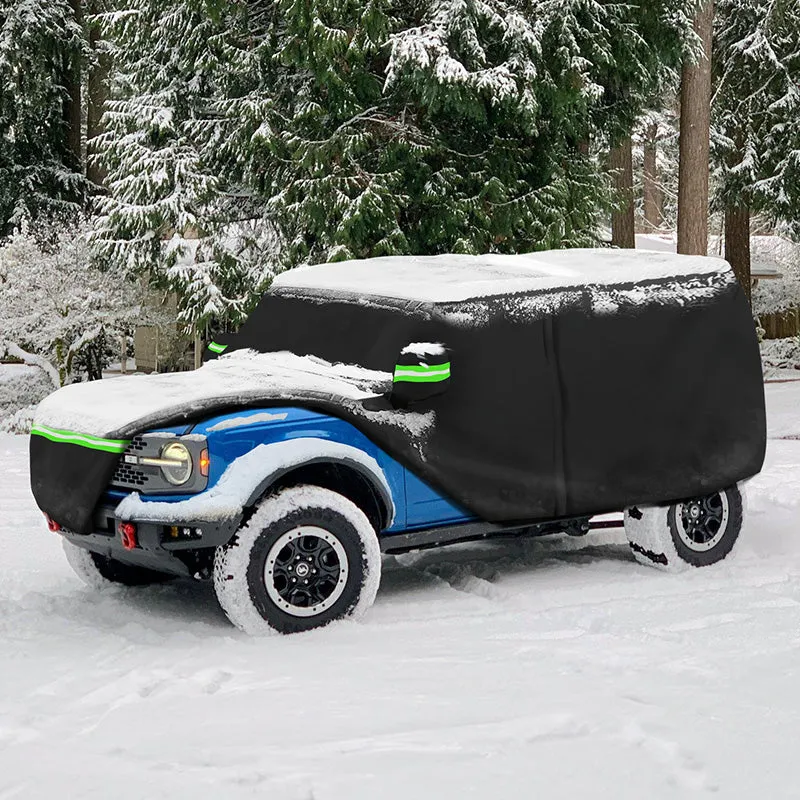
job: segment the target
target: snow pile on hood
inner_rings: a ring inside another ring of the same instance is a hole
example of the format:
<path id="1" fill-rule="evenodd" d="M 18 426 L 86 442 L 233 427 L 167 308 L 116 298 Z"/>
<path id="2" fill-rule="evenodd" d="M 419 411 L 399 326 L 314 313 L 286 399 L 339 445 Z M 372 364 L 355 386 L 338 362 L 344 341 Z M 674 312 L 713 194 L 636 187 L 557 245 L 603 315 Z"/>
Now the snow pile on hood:
<path id="1" fill-rule="evenodd" d="M 197 371 L 143 376 L 127 376 L 96 382 L 67 386 L 46 398 L 38 407 L 35 419 L 36 424 L 103 437 L 126 438 L 151 427 L 220 407 L 253 404 L 261 400 L 305 401 L 332 398 L 348 407 L 350 411 L 372 417 L 381 415 L 381 421 L 403 425 L 419 433 L 432 423 L 432 414 L 369 412 L 362 408 L 361 401 L 385 392 L 391 385 L 391 374 L 362 368 L 354 365 L 334 364 L 312 356 L 301 357 L 288 352 L 259 353 L 243 349 L 207 363 Z"/>
<path id="2" fill-rule="evenodd" d="M 485 297 L 587 286 L 621 286 L 642 282 L 731 272 L 729 265 L 723 259 L 650 251 L 602 249 L 573 249 L 514 255 L 486 255 L 396 256 L 301 267 L 282 273 L 273 282 L 272 291 L 291 294 L 297 291 L 328 296 L 369 296 L 430 303 L 450 303 Z"/>

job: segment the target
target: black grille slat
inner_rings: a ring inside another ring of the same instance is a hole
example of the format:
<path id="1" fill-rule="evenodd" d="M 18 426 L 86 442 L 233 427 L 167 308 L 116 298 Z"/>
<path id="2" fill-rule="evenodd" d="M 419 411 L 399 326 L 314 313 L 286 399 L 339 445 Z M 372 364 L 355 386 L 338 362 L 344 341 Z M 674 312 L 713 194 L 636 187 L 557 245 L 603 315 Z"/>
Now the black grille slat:
<path id="1" fill-rule="evenodd" d="M 144 471 L 129 464 L 120 463 L 112 476 L 112 483 L 119 485 L 129 485 L 142 486 L 146 484 L 148 478 Z"/>
<path id="2" fill-rule="evenodd" d="M 142 436 L 136 436 L 132 440 L 119 462 L 111 478 L 112 487 L 136 490 L 147 486 L 152 479 L 158 479 L 157 470 L 148 470 L 136 465 L 125 463 L 125 455 L 135 455 L 148 450 L 148 444 Z"/>

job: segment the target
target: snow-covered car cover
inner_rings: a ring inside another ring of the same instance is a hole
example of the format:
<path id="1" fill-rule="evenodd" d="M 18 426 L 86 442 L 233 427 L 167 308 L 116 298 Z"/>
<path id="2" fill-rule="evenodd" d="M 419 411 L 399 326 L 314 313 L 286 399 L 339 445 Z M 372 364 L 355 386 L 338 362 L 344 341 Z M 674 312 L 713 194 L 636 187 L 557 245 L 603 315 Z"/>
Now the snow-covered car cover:
<path id="1" fill-rule="evenodd" d="M 754 327 L 746 300 L 728 264 L 719 259 L 637 251 L 573 250 L 510 256 L 391 257 L 299 268 L 280 275 L 238 334 L 214 343 L 209 362 L 193 373 L 123 378 L 67 387 L 46 398 L 37 411 L 31 445 L 32 485 L 38 505 L 59 523 L 78 532 L 91 530 L 93 510 L 133 434 L 241 407 L 295 403 L 346 419 L 425 481 L 479 517 L 490 522 L 530 521 L 588 514 L 703 495 L 756 474 L 762 466 L 766 437 L 762 374 Z M 441 345 L 449 360 L 447 389 L 426 401 L 397 409 L 388 401 L 394 369 L 413 370 L 414 342 Z"/>

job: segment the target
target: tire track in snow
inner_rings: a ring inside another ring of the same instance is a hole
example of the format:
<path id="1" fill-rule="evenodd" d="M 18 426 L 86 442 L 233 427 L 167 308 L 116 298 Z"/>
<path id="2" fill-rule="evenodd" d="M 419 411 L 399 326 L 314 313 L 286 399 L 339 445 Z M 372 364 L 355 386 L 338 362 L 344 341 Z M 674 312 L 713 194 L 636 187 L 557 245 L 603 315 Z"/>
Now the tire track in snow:
<path id="1" fill-rule="evenodd" d="M 664 771 L 668 782 L 677 788 L 695 793 L 715 793 L 719 791 L 720 786 L 709 778 L 705 765 L 694 755 L 683 748 L 678 742 L 650 733 L 635 719 L 624 725 L 619 737 L 624 744 L 633 749 L 644 753 Z"/>

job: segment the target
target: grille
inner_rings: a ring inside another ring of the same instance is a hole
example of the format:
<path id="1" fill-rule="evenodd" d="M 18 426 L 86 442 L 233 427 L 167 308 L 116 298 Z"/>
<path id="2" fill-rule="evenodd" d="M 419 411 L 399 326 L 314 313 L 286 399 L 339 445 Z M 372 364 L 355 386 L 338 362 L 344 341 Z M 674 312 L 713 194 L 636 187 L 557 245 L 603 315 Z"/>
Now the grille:
<path id="1" fill-rule="evenodd" d="M 144 450 L 146 449 L 146 444 L 144 439 L 140 436 L 135 436 L 128 447 L 126 452 L 131 453 Z"/>
<path id="2" fill-rule="evenodd" d="M 143 486 L 147 483 L 148 477 L 143 470 L 138 467 L 125 463 L 121 461 L 114 472 L 111 480 L 112 484 L 126 487 Z"/>
<path id="3" fill-rule="evenodd" d="M 148 470 L 137 465 L 128 464 L 124 462 L 125 455 L 137 454 L 148 449 L 147 443 L 142 436 L 136 436 L 132 440 L 118 464 L 111 478 L 111 485 L 116 487 L 130 489 L 138 489 L 146 486 L 157 474 L 157 470 Z"/>

